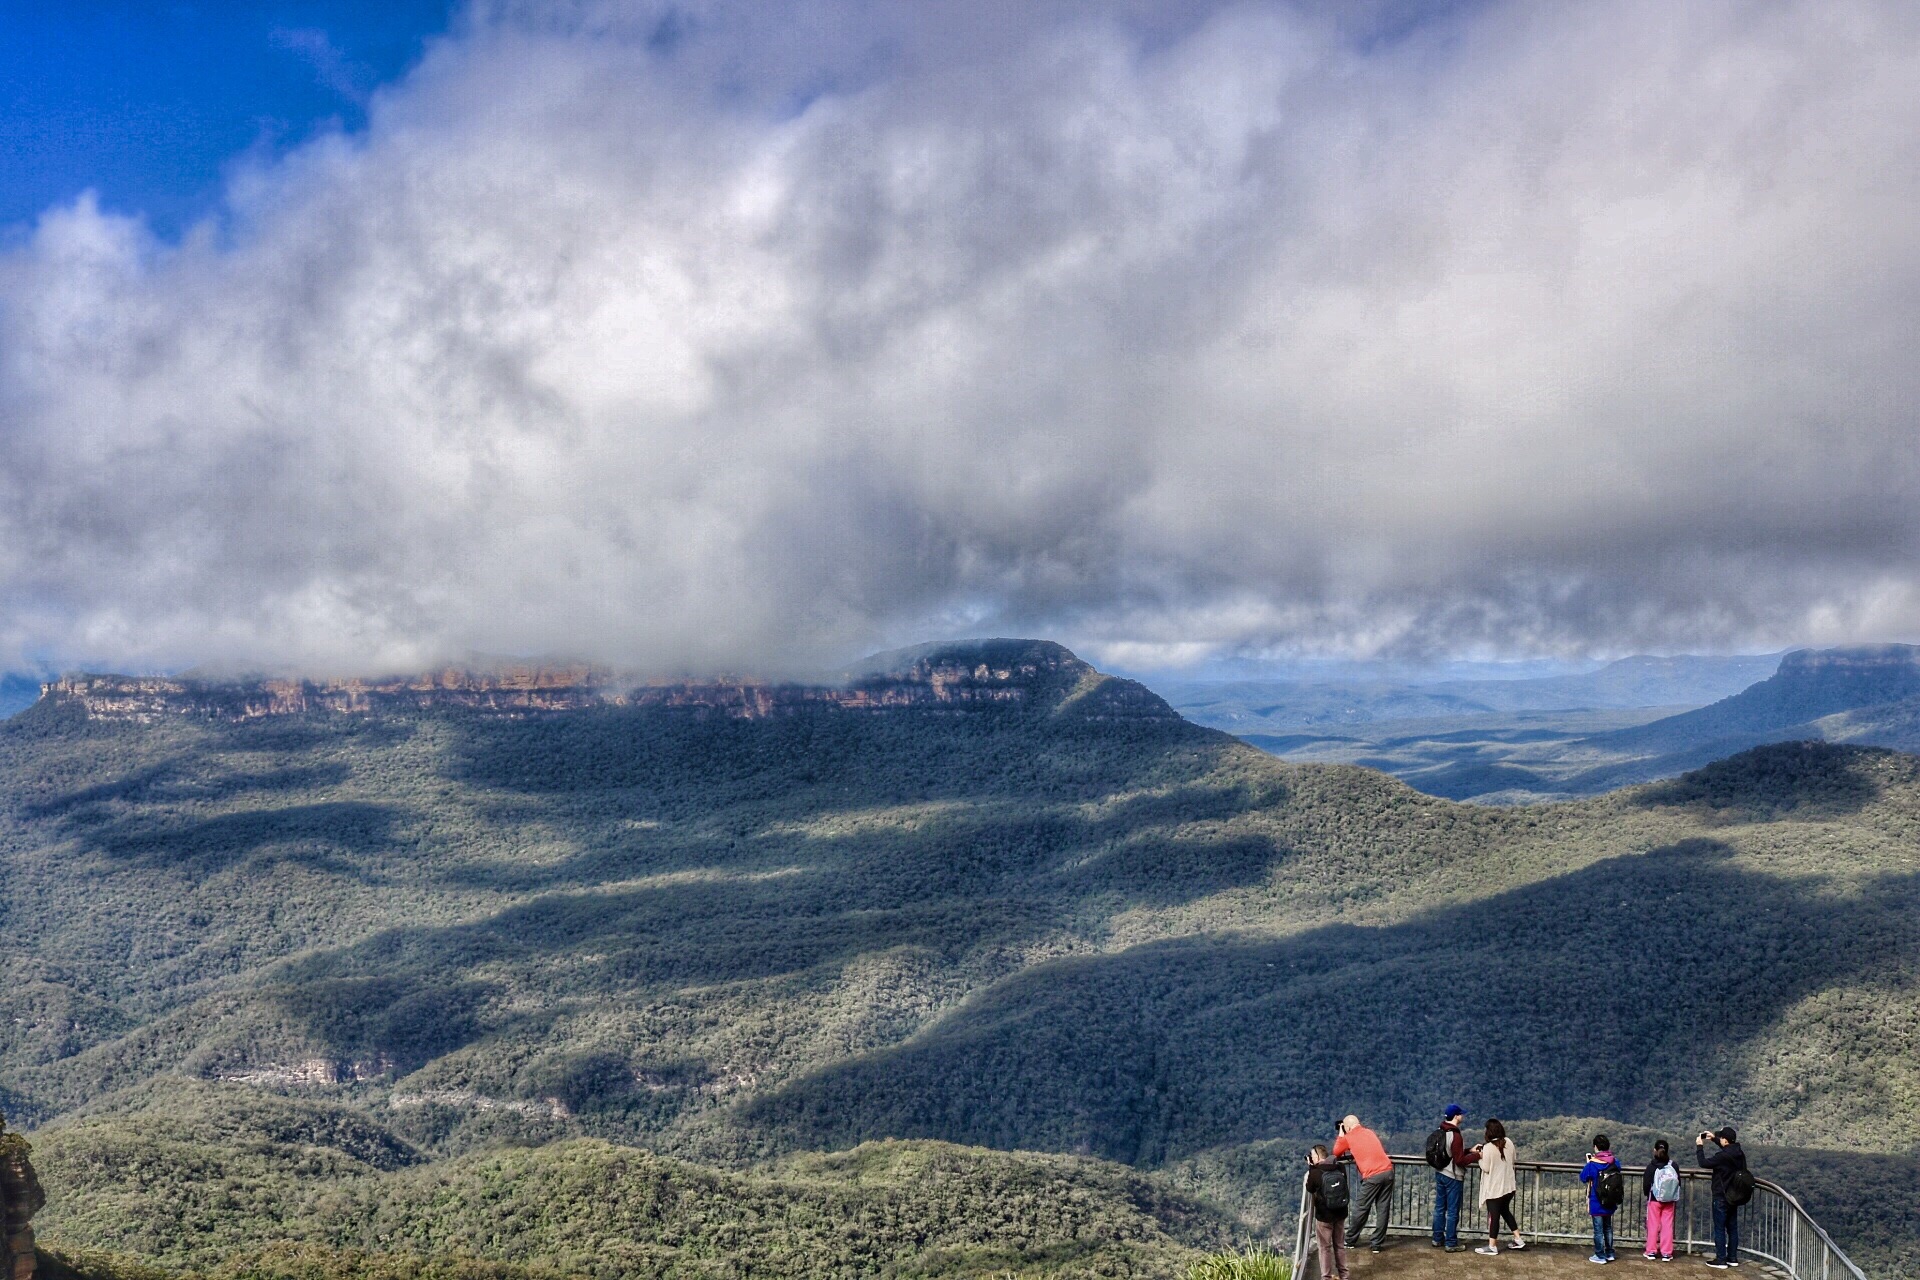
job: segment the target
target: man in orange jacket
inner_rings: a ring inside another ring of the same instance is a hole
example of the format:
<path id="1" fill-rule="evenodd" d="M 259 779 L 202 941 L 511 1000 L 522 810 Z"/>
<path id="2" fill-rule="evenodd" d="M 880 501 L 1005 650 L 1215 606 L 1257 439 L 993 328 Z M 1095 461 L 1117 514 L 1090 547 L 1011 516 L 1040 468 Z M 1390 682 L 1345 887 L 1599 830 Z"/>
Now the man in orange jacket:
<path id="1" fill-rule="evenodd" d="M 1372 1231 L 1370 1250 L 1377 1253 L 1384 1249 L 1391 1213 L 1391 1199 L 1394 1183 L 1394 1167 L 1380 1139 L 1351 1114 L 1341 1121 L 1332 1152 L 1335 1159 L 1350 1155 L 1361 1178 L 1356 1199 L 1347 1221 L 1345 1240 L 1349 1248 L 1356 1247 L 1371 1212 L 1377 1203 L 1379 1212 Z"/>

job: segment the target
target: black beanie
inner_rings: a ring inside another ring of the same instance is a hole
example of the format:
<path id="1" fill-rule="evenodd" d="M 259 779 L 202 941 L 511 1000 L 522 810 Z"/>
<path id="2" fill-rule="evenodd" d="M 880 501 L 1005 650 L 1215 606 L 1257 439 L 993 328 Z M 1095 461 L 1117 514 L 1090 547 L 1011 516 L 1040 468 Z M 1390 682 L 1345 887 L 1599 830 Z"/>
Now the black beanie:
<path id="1" fill-rule="evenodd" d="M 1722 1141 L 1729 1143 L 1735 1142 L 1737 1137 L 1736 1130 L 1731 1126 L 1725 1126 L 1720 1129 L 1715 1136 Z"/>

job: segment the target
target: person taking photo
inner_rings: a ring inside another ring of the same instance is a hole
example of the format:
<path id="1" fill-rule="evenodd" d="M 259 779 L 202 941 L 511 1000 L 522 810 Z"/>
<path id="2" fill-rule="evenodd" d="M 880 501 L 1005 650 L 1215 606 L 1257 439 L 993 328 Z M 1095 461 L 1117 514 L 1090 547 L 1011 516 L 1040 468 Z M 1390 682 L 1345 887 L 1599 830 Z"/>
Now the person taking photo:
<path id="1" fill-rule="evenodd" d="M 1359 1193 L 1348 1220 L 1345 1238 L 1348 1249 L 1357 1247 L 1361 1233 L 1376 1207 L 1379 1211 L 1371 1233 L 1370 1250 L 1377 1253 L 1384 1249 L 1391 1214 L 1394 1168 L 1382 1142 L 1375 1133 L 1361 1124 L 1357 1116 L 1348 1114 L 1340 1123 L 1338 1136 L 1332 1150 L 1334 1158 L 1349 1154 L 1361 1178 Z"/>
<path id="2" fill-rule="evenodd" d="M 1702 1132 L 1696 1138 L 1696 1158 L 1698 1166 L 1712 1172 L 1712 1207 L 1715 1256 L 1706 1265 L 1719 1269 L 1739 1266 L 1738 1211 L 1752 1197 L 1753 1181 L 1744 1152 L 1737 1140 L 1737 1132 L 1731 1125 L 1714 1132 Z"/>

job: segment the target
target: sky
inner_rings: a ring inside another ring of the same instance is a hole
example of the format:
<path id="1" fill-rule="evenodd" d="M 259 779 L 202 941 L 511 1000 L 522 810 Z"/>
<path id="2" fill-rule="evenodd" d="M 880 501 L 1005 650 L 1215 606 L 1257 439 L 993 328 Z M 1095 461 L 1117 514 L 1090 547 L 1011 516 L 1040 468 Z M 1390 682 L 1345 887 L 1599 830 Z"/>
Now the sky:
<path id="1" fill-rule="evenodd" d="M 1228 656 L 1577 661 L 1636 652 L 1761 652 L 1808 644 L 1920 639 L 1920 363 L 1911 356 L 1920 315 L 1920 9 L 1901 0 L 1591 0 L 1590 4 L 755 0 L 0 5 L 0 665 L 387 671 L 478 654 L 583 656 L 651 672 L 796 670 L 923 639 L 1039 635 L 1136 671 Z"/>

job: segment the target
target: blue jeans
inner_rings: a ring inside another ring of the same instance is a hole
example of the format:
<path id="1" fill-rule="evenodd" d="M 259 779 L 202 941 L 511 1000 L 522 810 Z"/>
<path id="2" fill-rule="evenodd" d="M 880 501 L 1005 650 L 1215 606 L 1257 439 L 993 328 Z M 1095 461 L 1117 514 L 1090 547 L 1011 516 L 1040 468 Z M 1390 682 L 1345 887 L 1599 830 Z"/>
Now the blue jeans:
<path id="1" fill-rule="evenodd" d="M 1738 1261 L 1739 1241 L 1737 1221 L 1738 1207 L 1729 1205 L 1723 1200 L 1715 1198 L 1712 1209 L 1715 1250 L 1715 1260 L 1725 1262 Z"/>
<path id="2" fill-rule="evenodd" d="M 1606 1259 L 1615 1258 L 1612 1214 L 1592 1214 L 1594 1241 L 1594 1256 Z"/>
<path id="3" fill-rule="evenodd" d="M 1437 1245 L 1458 1246 L 1458 1232 L 1464 1187 L 1463 1181 L 1435 1170 L 1435 1204 L 1431 1239 Z"/>

